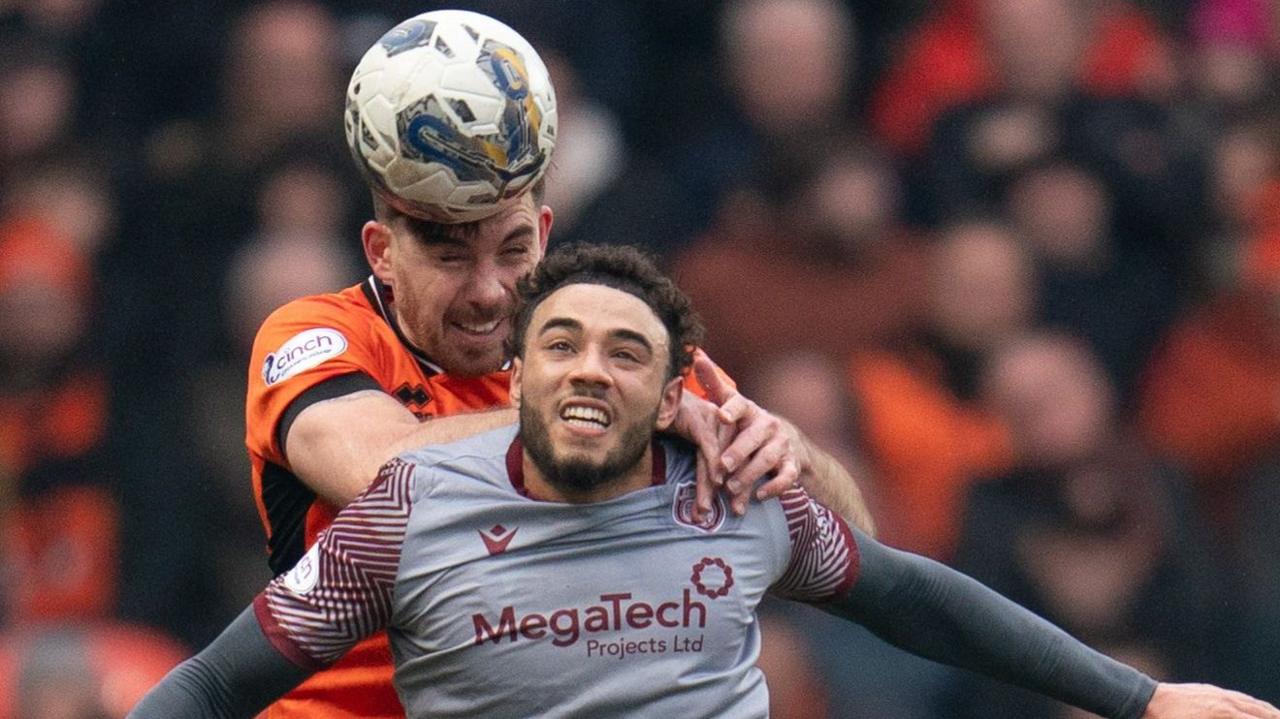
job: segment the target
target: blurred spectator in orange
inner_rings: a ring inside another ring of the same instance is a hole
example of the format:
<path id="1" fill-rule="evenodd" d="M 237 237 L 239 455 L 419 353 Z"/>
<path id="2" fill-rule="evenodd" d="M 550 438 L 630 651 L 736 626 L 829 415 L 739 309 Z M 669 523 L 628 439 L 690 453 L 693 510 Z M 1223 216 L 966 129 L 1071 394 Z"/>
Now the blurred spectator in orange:
<path id="1" fill-rule="evenodd" d="M 101 370 L 87 363 L 79 352 L 90 317 L 91 270 L 83 257 L 47 222 L 33 218 L 9 217 L 0 222 L 0 429 L 0 467 L 8 477 L 20 476 L 42 460 L 68 460 L 89 453 L 103 438 L 107 387 Z"/>
<path id="2" fill-rule="evenodd" d="M 1140 409 L 1143 429 L 1154 446 L 1185 465 L 1195 479 L 1201 496 L 1215 516 L 1224 523 L 1238 474 L 1280 446 L 1280 232 L 1275 231 L 1249 239 L 1241 249 L 1235 283 L 1177 321 L 1146 369 Z"/>
<path id="3" fill-rule="evenodd" d="M 117 584 L 117 510 L 102 457 L 108 421 L 109 387 L 101 359 L 86 351 L 93 293 L 91 271 L 85 259 L 51 224 L 32 218 L 11 216 L 0 221 L 0 528 L 0 568 L 8 578 L 3 593 L 4 618 L 13 623 L 98 617 L 114 610 Z"/>
<path id="4" fill-rule="evenodd" d="M 0 514 L 0 564 L 6 577 L 5 615 L 11 627 L 105 618 L 113 614 L 117 601 L 119 542 L 119 511 L 115 501 L 103 487 L 82 484 L 85 480 L 99 478 L 72 475 L 64 472 L 57 478 L 59 484 L 28 496 Z M 68 479 L 77 480 L 72 484 L 63 483 Z"/>
<path id="5" fill-rule="evenodd" d="M 815 663 L 812 649 L 802 629 L 782 614 L 774 612 L 765 612 L 760 614 L 761 632 L 761 650 L 756 664 L 765 675 L 769 691 L 769 715 L 775 719 L 826 719 L 830 716 L 829 691 L 824 682 L 822 668 Z"/>
<path id="6" fill-rule="evenodd" d="M 98 268 L 115 265 L 117 219 L 108 169 L 95 162 L 96 154 L 68 150 L 34 157 L 14 167 L 0 201 L 0 378 L 0 464 L 8 497 L 17 501 L 5 518 L 5 563 L 23 583 L 6 585 L 8 619 L 16 622 L 121 615 L 173 629 L 186 628 L 200 640 L 199 609 L 184 601 L 206 578 L 200 487 L 174 480 L 188 475 L 172 417 L 183 407 L 161 369 L 168 354 L 159 343 L 134 342 L 150 333 L 173 335 L 173 326 L 143 327 L 143 315 L 135 310 L 160 304 L 138 300 L 149 286 L 133 282 L 138 275 L 105 273 Z"/>
<path id="7" fill-rule="evenodd" d="M 892 349 L 853 349 L 848 384 L 859 412 L 858 424 L 870 471 L 875 478 L 883 506 L 878 520 L 884 542 L 945 561 L 951 558 L 958 530 L 964 493 L 975 476 L 1003 471 L 1013 459 L 1006 428 L 975 405 L 978 371 L 990 351 L 1029 327 L 1035 307 L 1035 276 L 1031 260 L 1008 229 L 993 222 L 960 222 L 944 230 L 932 251 L 927 273 L 930 314 L 921 337 Z"/>
<path id="8" fill-rule="evenodd" d="M 761 175 L 763 182 L 756 193 L 741 193 L 721 211 L 716 227 L 677 256 L 673 272 L 713 332 L 708 338 L 708 351 L 731 375 L 746 376 L 752 367 L 781 353 L 815 351 L 839 362 L 853 349 L 903 335 L 923 312 L 924 254 L 898 220 L 899 184 L 892 167 L 882 155 L 867 147 L 850 143 L 822 150 L 826 156 L 808 161 L 787 154 Z M 786 165 L 798 161 L 799 169 Z"/>
<path id="9" fill-rule="evenodd" d="M 0 634 L 0 719 L 123 719 L 144 694 L 170 670 L 190 654 L 186 649 L 160 633 L 117 623 L 107 622 L 11 631 Z"/>
<path id="10" fill-rule="evenodd" d="M 955 106 L 1005 92 L 1029 98 L 1045 99 L 1063 94 L 1065 81 L 1089 94 L 1104 97 L 1133 94 L 1163 95 L 1174 82 L 1172 51 L 1156 24 L 1128 2 L 1079 3 L 1072 0 L 953 0 L 911 31 L 902 43 L 901 54 L 874 93 L 869 119 L 873 131 L 895 151 L 910 155 L 923 151 L 936 119 Z"/>
<path id="11" fill-rule="evenodd" d="M 1123 245 L 1112 234 L 1112 199 L 1096 176 L 1078 165 L 1065 161 L 1051 161 L 1019 175 L 1009 190 L 1005 213 L 1030 249 L 1037 265 L 1039 305 L 1038 324 L 1064 330 L 1086 341 L 1103 365 L 1122 398 L 1127 399 L 1153 345 L 1174 312 L 1177 294 L 1171 268 L 1150 252 Z"/>
<path id="12" fill-rule="evenodd" d="M 943 110 L 931 116 L 911 165 L 911 210 L 917 221 L 930 224 L 947 221 L 958 214 L 1001 211 L 997 204 L 1017 175 L 1039 164 L 1065 158 L 1096 174 L 1114 200 L 1111 229 L 1127 249 L 1159 253 L 1179 278 L 1189 271 L 1190 250 L 1200 228 L 1198 213 L 1201 206 L 1200 155 L 1203 136 L 1189 136 L 1163 103 L 1176 80 L 1168 49 L 1146 17 L 1122 2 L 1086 3 L 1063 0 L 963 0 L 969 19 L 982 30 L 958 29 L 988 43 L 994 82 L 947 101 Z M 1090 55 L 1090 42 L 1102 42 L 1120 61 L 1095 62 Z M 1137 90 L 1139 76 L 1150 80 L 1144 93 Z"/>
<path id="13" fill-rule="evenodd" d="M 761 614 L 763 626 L 760 666 L 769 681 L 772 712 L 796 712 L 780 716 L 840 717 L 844 719 L 927 719 L 939 689 L 953 671 L 897 650 L 866 631 L 806 607 L 797 607 L 777 602 L 765 602 L 769 610 Z M 796 352 L 759 365 L 740 384 L 765 406 L 790 420 L 813 441 L 849 470 L 856 479 L 881 535 L 901 536 L 894 527 L 895 515 L 880 501 L 879 487 L 858 444 L 859 410 L 849 393 L 841 364 L 813 352 Z"/>
<path id="14" fill-rule="evenodd" d="M 1206 534 L 1180 476 L 1150 453 L 1117 418 L 1117 397 L 1100 365 L 1084 345 L 1068 336 L 1041 333 L 1026 335 L 994 352 L 983 380 L 983 397 L 1013 433 L 1019 459 L 1014 472 L 973 486 L 954 566 L 1093 645 L 1123 648 L 1146 655 L 1167 670 L 1165 681 L 1190 676 L 1219 677 L 1228 648 L 1223 641 L 1222 581 L 1210 557 Z M 1027 694 L 975 678 L 960 684 L 956 716 L 1058 716 L 1061 709 Z"/>
<path id="15" fill-rule="evenodd" d="M 118 222 L 115 200 L 111 189 L 113 178 L 105 168 L 107 161 L 103 155 L 60 145 L 26 162 L 11 166 L 13 173 L 0 198 L 0 213 L 7 216 L 38 217 L 49 224 L 74 251 L 96 266 L 100 256 L 113 250 Z"/>

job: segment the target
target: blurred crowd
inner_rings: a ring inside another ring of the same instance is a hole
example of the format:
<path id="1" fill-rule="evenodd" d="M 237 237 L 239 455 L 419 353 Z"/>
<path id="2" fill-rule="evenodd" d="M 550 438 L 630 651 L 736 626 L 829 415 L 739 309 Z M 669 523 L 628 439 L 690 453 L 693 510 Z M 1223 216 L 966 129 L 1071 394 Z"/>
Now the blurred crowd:
<path id="1" fill-rule="evenodd" d="M 575 240 L 640 244 L 656 253 L 691 296 L 709 328 L 708 350 L 751 397 L 792 420 L 855 471 L 887 542 L 956 566 L 1105 651 L 1164 679 L 1211 681 L 1280 702 L 1280 695 L 1280 232 L 1280 4 L 1270 0 L 482 0 L 449 3 L 504 19 L 539 47 L 557 87 L 561 127 L 546 200 L 556 212 L 551 244 Z M 346 78 L 365 49 L 399 20 L 443 4 L 368 0 L 0 1 L 0 717 L 114 717 L 180 657 L 209 640 L 269 579 L 243 444 L 246 361 L 256 327 L 271 309 L 294 297 L 344 287 L 364 277 L 357 236 L 370 202 L 343 146 L 341 114 Z M 1071 717 L 1061 706 L 905 656 L 815 611 L 778 605 L 767 611 L 765 656 L 777 717 Z"/>

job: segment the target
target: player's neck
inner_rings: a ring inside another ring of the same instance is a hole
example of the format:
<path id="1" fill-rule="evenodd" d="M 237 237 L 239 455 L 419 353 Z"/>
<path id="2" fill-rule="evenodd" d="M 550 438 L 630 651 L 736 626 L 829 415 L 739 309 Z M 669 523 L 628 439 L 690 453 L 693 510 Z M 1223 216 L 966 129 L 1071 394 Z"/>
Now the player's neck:
<path id="1" fill-rule="evenodd" d="M 529 455 L 527 450 L 523 452 L 522 463 L 525 489 L 530 497 L 538 500 L 576 504 L 582 504 L 603 502 L 625 494 L 653 486 L 653 447 L 652 442 L 645 450 L 643 455 L 636 465 L 622 474 L 612 478 L 585 492 L 560 486 L 546 478 Z"/>

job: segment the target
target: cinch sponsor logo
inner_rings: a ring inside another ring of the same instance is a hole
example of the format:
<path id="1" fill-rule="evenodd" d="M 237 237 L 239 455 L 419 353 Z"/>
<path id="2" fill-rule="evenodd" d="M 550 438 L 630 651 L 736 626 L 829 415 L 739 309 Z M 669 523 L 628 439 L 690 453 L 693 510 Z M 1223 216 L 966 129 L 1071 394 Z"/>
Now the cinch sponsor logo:
<path id="1" fill-rule="evenodd" d="M 707 609 L 704 603 L 693 598 L 691 591 L 685 587 L 681 600 L 654 603 L 634 599 L 631 593 L 600 594 L 599 603 L 587 606 L 562 608 L 548 613 L 532 612 L 519 615 L 513 605 L 504 607 L 493 622 L 482 613 L 473 614 L 476 646 L 488 641 L 498 644 L 505 639 L 514 642 L 523 639 L 536 640 L 551 637 L 551 643 L 562 648 L 575 644 L 586 634 L 646 629 L 652 627 L 688 629 L 692 627 L 704 628 L 707 620 Z"/>
<path id="2" fill-rule="evenodd" d="M 298 333 L 265 358 L 262 373 L 265 384 L 271 385 L 305 370 L 316 366 L 328 359 L 341 355 L 348 347 L 347 341 L 342 333 L 332 328 L 315 328 Z"/>

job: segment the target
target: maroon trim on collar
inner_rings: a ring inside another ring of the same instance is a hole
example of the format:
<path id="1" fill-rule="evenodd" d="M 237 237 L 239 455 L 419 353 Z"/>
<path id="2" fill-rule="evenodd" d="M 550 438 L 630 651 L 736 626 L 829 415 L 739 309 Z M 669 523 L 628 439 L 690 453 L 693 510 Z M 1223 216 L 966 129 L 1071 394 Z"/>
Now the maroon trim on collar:
<path id="1" fill-rule="evenodd" d="M 511 443 L 506 454 L 506 466 L 509 480 L 513 488 L 520 496 L 540 501 L 544 501 L 530 495 L 524 481 L 523 468 L 523 447 L 520 439 L 517 435 Z M 656 438 L 652 441 L 651 486 L 660 486 L 666 484 L 666 452 L 662 444 Z"/>
<path id="2" fill-rule="evenodd" d="M 655 436 L 652 442 L 652 465 L 651 486 L 660 486 L 666 483 L 666 454 L 665 449 Z"/>
<path id="3" fill-rule="evenodd" d="M 513 440 L 506 454 L 506 464 L 509 480 L 512 486 L 522 497 L 530 498 L 524 482 L 522 458 L 523 454 L 521 439 L 517 435 Z"/>

